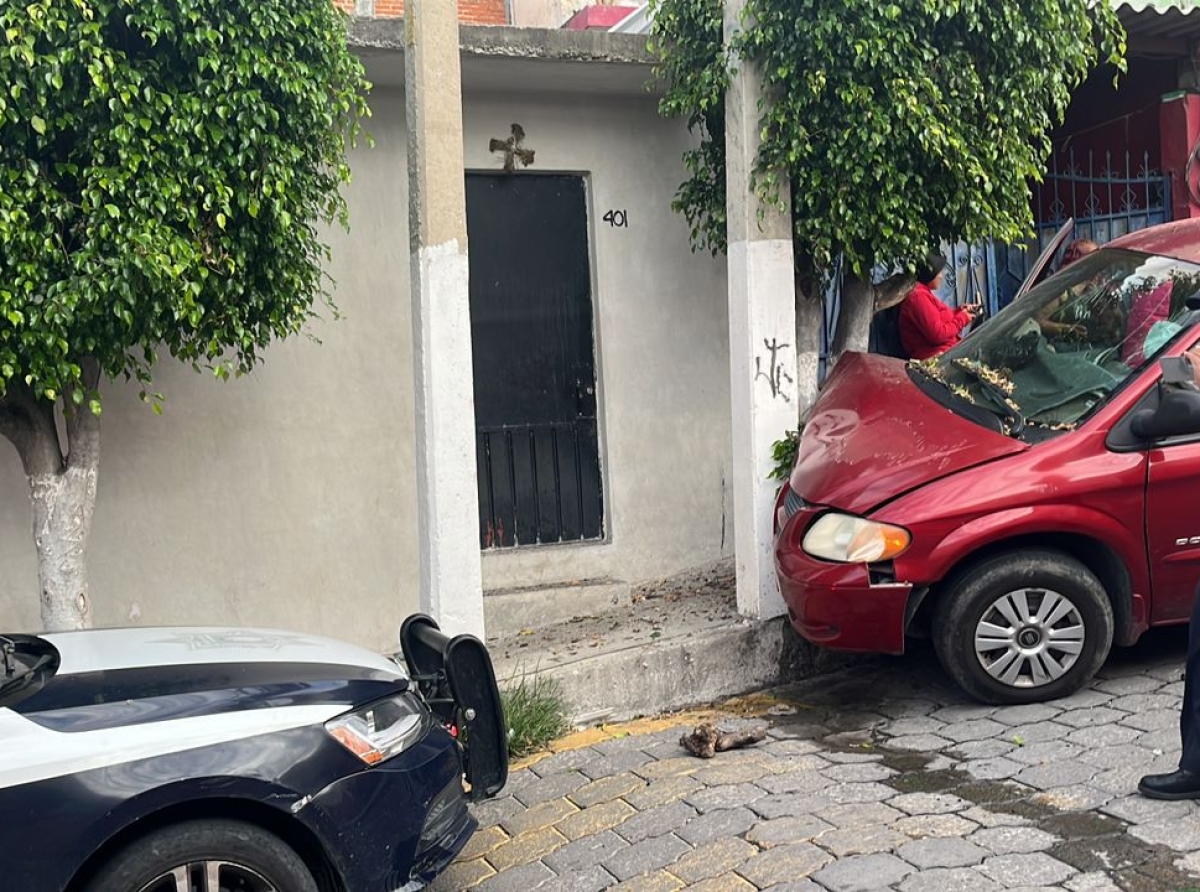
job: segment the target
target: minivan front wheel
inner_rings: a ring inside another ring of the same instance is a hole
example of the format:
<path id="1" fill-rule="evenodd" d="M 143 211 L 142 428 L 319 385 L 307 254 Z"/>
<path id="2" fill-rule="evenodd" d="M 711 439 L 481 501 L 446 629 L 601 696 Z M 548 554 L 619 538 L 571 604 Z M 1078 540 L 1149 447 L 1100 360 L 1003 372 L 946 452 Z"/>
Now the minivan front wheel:
<path id="1" fill-rule="evenodd" d="M 982 562 L 952 581 L 942 593 L 934 618 L 934 645 L 945 671 L 970 695 L 987 703 L 1014 704 L 1044 701 L 1068 695 L 1086 683 L 1102 665 L 1111 647 L 1114 628 L 1112 605 L 1098 579 L 1085 565 L 1063 553 L 1034 550 L 998 555 Z"/>

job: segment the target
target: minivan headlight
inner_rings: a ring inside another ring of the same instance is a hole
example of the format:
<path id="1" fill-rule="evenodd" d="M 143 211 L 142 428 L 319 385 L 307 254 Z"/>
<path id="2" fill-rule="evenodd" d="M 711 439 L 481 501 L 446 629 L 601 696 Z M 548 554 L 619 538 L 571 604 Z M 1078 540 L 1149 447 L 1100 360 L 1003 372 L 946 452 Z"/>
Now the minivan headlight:
<path id="1" fill-rule="evenodd" d="M 812 524 L 805 534 L 802 543 L 803 551 L 814 557 L 831 561 L 851 563 L 867 563 L 891 559 L 902 553 L 910 545 L 911 537 L 906 529 L 845 514 L 831 512 L 823 515 Z"/>
<path id="2" fill-rule="evenodd" d="M 372 703 L 326 722 L 325 728 L 338 742 L 368 765 L 376 765 L 401 752 L 421 736 L 426 726 L 426 712 L 412 694 L 402 694 Z"/>

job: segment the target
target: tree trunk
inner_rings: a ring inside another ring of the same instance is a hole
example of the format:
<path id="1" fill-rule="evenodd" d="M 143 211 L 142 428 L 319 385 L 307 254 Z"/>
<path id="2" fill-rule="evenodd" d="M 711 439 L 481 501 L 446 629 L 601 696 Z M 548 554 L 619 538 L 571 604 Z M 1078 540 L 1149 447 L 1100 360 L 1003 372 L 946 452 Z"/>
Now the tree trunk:
<path id="1" fill-rule="evenodd" d="M 34 539 L 37 550 L 43 627 L 48 631 L 89 628 L 91 621 L 91 606 L 86 563 L 86 551 L 89 538 L 97 488 L 99 444 L 96 436 L 93 449 L 87 449 L 88 456 L 78 456 L 78 443 L 72 440 L 70 455 L 60 472 L 29 477 L 34 523 Z"/>
<path id="2" fill-rule="evenodd" d="M 878 312 L 896 305 L 905 299 L 915 286 L 916 282 L 913 277 L 905 273 L 898 273 L 889 277 L 874 288 L 874 311 Z"/>
<path id="3" fill-rule="evenodd" d="M 38 557 L 42 627 L 46 632 L 85 628 L 91 625 L 91 606 L 86 567 L 86 553 L 96 496 L 100 450 L 99 419 L 86 405 L 75 405 L 69 393 L 65 400 L 67 407 L 65 428 L 68 451 L 64 456 L 52 403 L 37 399 L 25 385 L 12 385 L 0 404 L 0 434 L 10 440 L 18 450 L 29 486 L 33 520 L 33 535 Z M 94 391 L 100 374 L 94 362 L 84 361 L 84 391 Z"/>
<path id="4" fill-rule="evenodd" d="M 824 308 L 820 294 L 810 295 L 804 291 L 801 281 L 797 277 L 796 286 L 796 377 L 799 419 L 803 420 L 810 407 L 815 403 L 818 394 L 821 332 Z"/>
<path id="5" fill-rule="evenodd" d="M 844 280 L 841 296 L 840 312 L 833 346 L 831 352 L 831 362 L 835 363 L 843 353 L 848 351 L 863 352 L 868 351 L 871 320 L 875 310 L 875 290 L 871 283 L 851 275 L 847 275 Z"/>

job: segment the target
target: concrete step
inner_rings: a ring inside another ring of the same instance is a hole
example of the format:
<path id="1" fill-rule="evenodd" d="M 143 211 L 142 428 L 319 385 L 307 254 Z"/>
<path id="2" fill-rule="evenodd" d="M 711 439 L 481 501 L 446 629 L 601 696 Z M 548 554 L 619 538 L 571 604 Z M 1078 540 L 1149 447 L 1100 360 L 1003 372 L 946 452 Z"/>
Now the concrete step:
<path id="1" fill-rule="evenodd" d="M 809 672 L 813 659 L 799 652 L 798 639 L 783 618 L 761 622 L 747 620 L 737 613 L 732 564 L 726 563 L 636 589 L 629 601 L 607 611 L 488 638 L 501 688 L 524 675 L 546 675 L 559 681 L 572 720 L 577 724 L 614 721 L 689 707 L 773 685 Z"/>
<path id="2" fill-rule="evenodd" d="M 519 635 L 524 631 L 570 620 L 605 613 L 630 603 L 630 586 L 626 582 L 610 579 L 598 579 L 542 586 L 491 590 L 484 593 L 484 613 L 486 633 L 489 641 Z"/>

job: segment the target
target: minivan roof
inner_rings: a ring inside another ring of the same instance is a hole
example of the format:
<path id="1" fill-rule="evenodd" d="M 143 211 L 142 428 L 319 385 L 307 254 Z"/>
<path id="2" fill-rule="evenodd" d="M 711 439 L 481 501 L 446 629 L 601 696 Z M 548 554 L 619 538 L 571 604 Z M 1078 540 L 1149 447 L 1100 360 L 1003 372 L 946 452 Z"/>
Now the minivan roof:
<path id="1" fill-rule="evenodd" d="M 1172 222 L 1137 231 L 1114 240 L 1104 246 L 1133 250 L 1146 253 L 1164 255 L 1192 262 L 1200 263 L 1200 218 Z"/>

